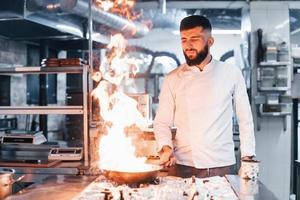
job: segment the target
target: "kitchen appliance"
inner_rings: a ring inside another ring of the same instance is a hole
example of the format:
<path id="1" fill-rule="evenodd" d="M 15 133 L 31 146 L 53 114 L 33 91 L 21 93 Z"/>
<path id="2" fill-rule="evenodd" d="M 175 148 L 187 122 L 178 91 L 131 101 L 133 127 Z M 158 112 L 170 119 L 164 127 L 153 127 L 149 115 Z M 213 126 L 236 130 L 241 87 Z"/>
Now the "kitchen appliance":
<path id="1" fill-rule="evenodd" d="M 267 94 L 266 97 L 266 104 L 271 105 L 278 105 L 279 103 L 279 94 L 277 93 L 269 93 L 271 94 Z"/>
<path id="2" fill-rule="evenodd" d="M 276 59 L 280 62 L 288 62 L 290 60 L 289 57 L 289 48 L 286 42 L 283 42 L 279 44 L 278 51 L 278 59 Z"/>
<path id="3" fill-rule="evenodd" d="M 104 169 L 104 174 L 106 178 L 119 184 L 127 184 L 144 183 L 153 181 L 158 175 L 159 171 L 163 168 L 161 167 L 162 166 L 147 164 L 151 166 L 151 170 L 146 171 L 130 172 L 121 171 L 107 170 Z"/>
<path id="4" fill-rule="evenodd" d="M 253 181 L 257 181 L 257 180 L 259 176 L 259 167 L 260 161 L 256 160 L 242 160 L 241 163 L 241 167 L 240 176 L 245 179 L 251 179 Z"/>
<path id="5" fill-rule="evenodd" d="M 274 77 L 261 77 L 260 84 L 259 86 L 263 88 L 268 87 L 274 87 L 276 84 L 276 79 L 275 81 Z"/>
<path id="6" fill-rule="evenodd" d="M 81 160 L 83 155 L 83 148 L 79 147 L 68 147 L 66 148 L 52 148 L 49 153 L 48 158 L 48 160 L 59 160 L 72 161 Z"/>
<path id="7" fill-rule="evenodd" d="M 263 31 L 262 29 L 258 29 L 257 32 L 258 43 L 257 50 L 257 63 L 259 63 L 263 61 L 264 59 L 264 50 L 262 40 L 263 35 Z"/>
<path id="8" fill-rule="evenodd" d="M 14 132 L 7 134 L 5 134 L 2 138 L 2 143 L 5 144 L 41 144 L 47 141 L 47 140 L 41 131 L 37 132 Z"/>

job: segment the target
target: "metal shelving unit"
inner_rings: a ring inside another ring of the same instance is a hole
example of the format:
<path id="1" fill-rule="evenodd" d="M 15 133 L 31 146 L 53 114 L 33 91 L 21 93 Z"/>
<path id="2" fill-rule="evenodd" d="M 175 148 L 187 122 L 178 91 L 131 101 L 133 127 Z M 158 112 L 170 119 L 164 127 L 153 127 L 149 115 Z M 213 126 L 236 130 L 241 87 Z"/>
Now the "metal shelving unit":
<path id="1" fill-rule="evenodd" d="M 81 115 L 84 113 L 84 109 L 83 106 L 29 106 L 13 106 L 15 107 L 7 106 L 0 106 L 0 113 L 11 114 L 60 114 L 77 115 Z"/>
<path id="2" fill-rule="evenodd" d="M 286 87 L 259 87 L 259 90 L 262 91 L 286 91 L 290 88 Z"/>
<path id="3" fill-rule="evenodd" d="M 88 151 L 88 78 L 89 66 L 85 65 L 80 66 L 56 67 L 38 67 L 40 66 L 26 67 L 4 68 L 0 68 L 0 75 L 26 74 L 56 74 L 60 73 L 71 74 L 82 74 L 83 101 L 83 104 L 79 106 L 0 106 L 0 112 L 2 115 L 15 114 L 51 114 L 74 115 L 83 115 L 83 134 L 84 142 L 83 146 L 84 152 L 84 166 L 89 166 Z"/>
<path id="4" fill-rule="evenodd" d="M 44 67 L 36 66 L 18 67 L 0 68 L 0 74 L 2 75 L 21 74 L 48 74 L 67 73 L 84 73 L 85 69 L 89 67 L 85 65 L 81 65 L 83 66 L 77 66 L 59 67 Z"/>
<path id="5" fill-rule="evenodd" d="M 257 88 L 258 94 L 255 98 L 255 103 L 257 106 L 258 117 L 257 122 L 257 129 L 260 130 L 260 122 L 259 117 L 278 117 L 282 118 L 284 130 L 286 130 L 287 124 L 287 116 L 292 115 L 292 110 L 291 106 L 292 104 L 292 100 L 288 92 L 290 89 L 289 80 L 290 82 L 289 73 L 289 66 L 291 66 L 291 62 L 277 62 L 260 62 L 257 67 L 257 81 L 258 83 Z"/>
<path id="6" fill-rule="evenodd" d="M 271 66 L 276 67 L 289 65 L 292 63 L 288 62 L 260 62 L 259 65 L 259 67 L 270 67 Z"/>

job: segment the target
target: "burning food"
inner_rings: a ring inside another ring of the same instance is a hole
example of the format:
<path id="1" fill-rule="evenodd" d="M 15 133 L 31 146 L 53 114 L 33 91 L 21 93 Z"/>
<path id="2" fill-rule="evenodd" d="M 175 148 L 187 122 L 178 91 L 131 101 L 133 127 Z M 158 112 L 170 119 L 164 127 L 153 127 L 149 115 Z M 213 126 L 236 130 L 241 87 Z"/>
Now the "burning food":
<path id="1" fill-rule="evenodd" d="M 136 100 L 130 97 L 123 92 L 121 85 L 122 81 L 131 74 L 137 73 L 138 68 L 133 66 L 133 61 L 127 58 L 123 55 L 126 47 L 126 41 L 121 34 L 117 34 L 111 38 L 111 42 L 108 46 L 108 57 L 102 62 L 99 73 L 93 77 L 100 81 L 92 93 L 93 97 L 98 98 L 100 110 L 100 115 L 104 121 L 106 133 L 103 133 L 100 139 L 99 152 L 99 168 L 103 170 L 108 178 L 118 183 L 125 183 L 142 182 L 152 180 L 156 177 L 160 167 L 146 164 L 147 157 L 137 157 L 135 153 L 135 148 L 130 137 L 125 136 L 125 128 L 134 125 L 138 127 L 147 127 L 147 121 L 138 110 Z"/>
<path id="2" fill-rule="evenodd" d="M 124 36 L 120 32 L 111 36 L 110 42 L 107 46 L 104 58 L 101 59 L 101 63 L 99 67 L 99 71 L 94 73 L 92 77 L 98 83 L 97 87 L 93 90 L 92 95 L 99 103 L 100 112 L 99 113 L 100 117 L 104 122 L 101 128 L 102 132 L 99 144 L 99 168 L 103 171 L 107 178 L 119 184 L 150 181 L 156 178 L 158 173 L 161 168 L 150 164 L 146 164 L 147 157 L 137 157 L 135 147 L 132 143 L 132 139 L 126 136 L 125 129 L 130 126 L 147 127 L 148 122 L 138 109 L 136 100 L 126 95 L 123 90 L 124 82 L 135 75 L 139 70 L 138 65 L 138 61 L 126 55 L 125 51 L 128 44 Z M 107 11 L 112 12 L 127 18 L 129 20 L 134 20 L 139 18 L 139 13 L 134 12 L 133 7 L 136 1 L 108 1 L 96 0 L 95 4 L 100 8 Z"/>

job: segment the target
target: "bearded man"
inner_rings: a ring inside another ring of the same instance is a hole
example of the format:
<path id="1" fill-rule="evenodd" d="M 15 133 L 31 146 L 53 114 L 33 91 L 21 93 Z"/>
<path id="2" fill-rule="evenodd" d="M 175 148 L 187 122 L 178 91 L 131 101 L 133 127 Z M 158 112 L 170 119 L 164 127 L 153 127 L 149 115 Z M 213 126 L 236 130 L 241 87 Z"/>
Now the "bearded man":
<path id="1" fill-rule="evenodd" d="M 212 27 L 210 22 L 206 17 L 197 15 L 185 17 L 181 22 L 180 27 L 181 43 L 186 62 L 168 74 L 165 78 L 162 87 L 159 99 L 159 108 L 154 121 L 154 133 L 159 146 L 160 160 L 160 164 L 166 166 L 171 166 L 170 175 L 180 176 L 186 178 L 194 175 L 200 178 L 219 175 L 232 174 L 236 163 L 234 147 L 232 124 L 233 110 L 235 110 L 239 125 L 241 157 L 242 160 L 251 160 L 255 155 L 255 142 L 253 120 L 245 84 L 241 71 L 238 67 L 215 60 L 210 53 L 210 49 L 214 42 L 212 35 Z M 173 141 L 170 127 L 177 127 L 176 137 Z"/>

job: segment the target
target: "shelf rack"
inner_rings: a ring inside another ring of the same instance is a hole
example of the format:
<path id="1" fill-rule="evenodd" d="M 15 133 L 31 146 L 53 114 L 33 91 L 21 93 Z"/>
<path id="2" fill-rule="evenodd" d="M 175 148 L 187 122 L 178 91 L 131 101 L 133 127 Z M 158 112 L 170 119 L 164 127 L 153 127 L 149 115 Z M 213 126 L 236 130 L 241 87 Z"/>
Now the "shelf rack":
<path id="1" fill-rule="evenodd" d="M 286 130 L 287 126 L 287 116 L 291 115 L 292 111 L 291 107 L 292 99 L 287 93 L 291 89 L 288 85 L 288 81 L 290 81 L 289 76 L 289 72 L 288 68 L 291 64 L 291 62 L 279 62 L 273 61 L 275 62 L 262 62 L 258 63 L 257 68 L 257 80 L 259 83 L 257 87 L 258 94 L 255 97 L 255 103 L 257 106 L 257 128 L 259 131 L 261 127 L 259 118 L 266 117 L 278 117 L 282 118 L 284 131 Z M 278 106 L 280 109 L 280 111 L 264 111 L 264 105 L 271 106 L 269 107 L 275 106 L 274 107 Z M 262 85 L 262 81 L 266 81 L 266 80 L 275 85 L 266 86 L 267 84 Z M 285 79 L 286 84 L 282 84 L 278 85 L 278 79 Z M 280 70 L 285 70 L 285 74 L 279 74 Z M 263 71 L 267 72 L 265 75 Z M 282 85 L 287 85 L 283 87 Z"/>
<path id="2" fill-rule="evenodd" d="M 28 74 L 56 74 L 60 73 L 71 74 L 82 74 L 82 80 L 83 100 L 83 104 L 79 106 L 0 106 L 0 114 L 4 115 L 13 114 L 52 114 L 75 115 L 83 115 L 83 134 L 84 142 L 83 146 L 84 152 L 84 166 L 89 166 L 88 147 L 88 81 L 89 65 L 80 65 L 78 66 L 56 67 L 42 67 L 38 66 L 18 67 L 4 68 L 0 68 L 0 75 Z"/>

